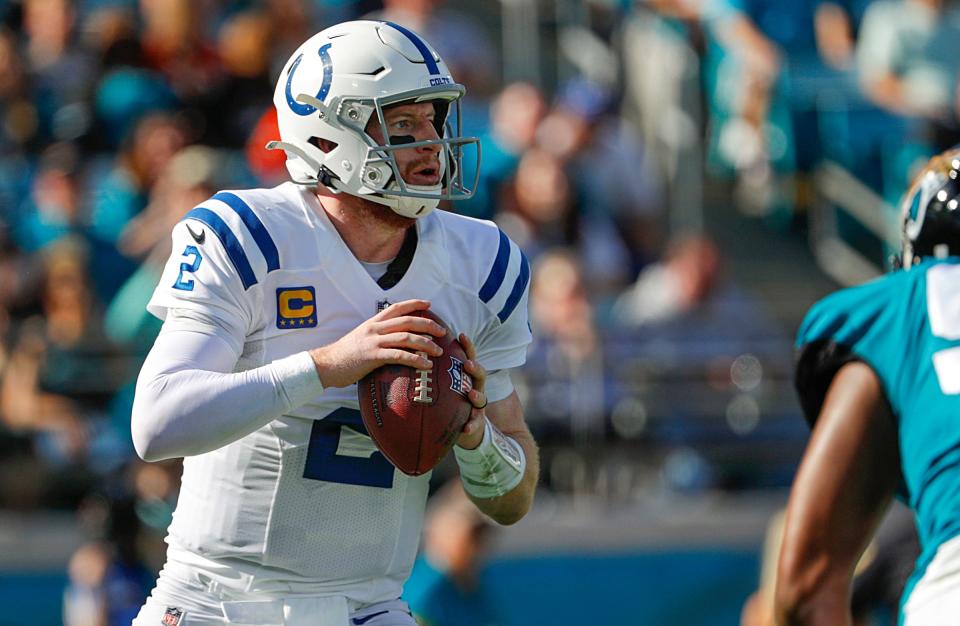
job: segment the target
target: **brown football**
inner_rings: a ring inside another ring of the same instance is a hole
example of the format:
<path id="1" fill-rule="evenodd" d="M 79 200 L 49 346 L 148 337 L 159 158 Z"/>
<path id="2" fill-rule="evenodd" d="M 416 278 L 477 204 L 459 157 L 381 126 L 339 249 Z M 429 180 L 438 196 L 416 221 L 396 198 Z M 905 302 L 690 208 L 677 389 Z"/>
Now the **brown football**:
<path id="1" fill-rule="evenodd" d="M 432 358 L 433 368 L 429 370 L 418 370 L 408 366 L 394 365 L 383 366 L 371 372 L 358 382 L 358 395 L 361 414 L 366 430 L 385 457 L 403 473 L 414 476 L 423 474 L 434 468 L 452 447 L 470 415 L 471 405 L 466 395 L 472 387 L 472 378 L 463 370 L 467 357 L 455 334 L 445 322 L 431 311 L 418 311 L 410 315 L 430 318 L 447 328 L 448 332 L 442 337 L 432 337 L 443 351 L 443 356 Z"/>

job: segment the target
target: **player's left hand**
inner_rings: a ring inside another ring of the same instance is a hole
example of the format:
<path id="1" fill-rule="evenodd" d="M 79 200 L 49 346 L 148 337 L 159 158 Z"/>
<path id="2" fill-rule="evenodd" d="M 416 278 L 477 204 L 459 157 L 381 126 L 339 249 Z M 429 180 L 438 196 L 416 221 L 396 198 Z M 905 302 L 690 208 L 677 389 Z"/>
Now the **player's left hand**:
<path id="1" fill-rule="evenodd" d="M 466 335 L 461 333 L 458 338 L 465 352 L 468 359 L 463 368 L 472 378 L 472 389 L 468 394 L 468 398 L 473 406 L 469 420 L 465 424 L 456 444 L 465 449 L 474 449 L 481 443 L 486 423 L 485 407 L 488 401 L 484 391 L 487 372 L 476 360 L 476 347 Z"/>

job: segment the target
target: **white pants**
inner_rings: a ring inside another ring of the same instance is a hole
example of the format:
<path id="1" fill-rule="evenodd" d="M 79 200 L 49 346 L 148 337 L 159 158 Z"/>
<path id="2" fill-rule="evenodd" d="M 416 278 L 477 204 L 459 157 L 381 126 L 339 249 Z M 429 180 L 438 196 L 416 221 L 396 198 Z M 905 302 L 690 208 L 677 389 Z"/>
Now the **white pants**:
<path id="1" fill-rule="evenodd" d="M 205 588 L 190 577 L 186 580 L 163 575 L 131 626 L 361 626 L 417 626 L 406 603 L 399 599 L 372 604 L 362 605 L 343 596 L 322 596 L 258 597 L 233 591 L 226 593 Z"/>
<path id="2" fill-rule="evenodd" d="M 214 617 L 190 611 L 190 604 L 181 601 L 163 602 L 151 595 L 131 626 L 222 626 L 226 625 L 269 626 L 417 626 L 404 601 L 396 600 L 370 605 L 355 611 L 349 611 L 346 599 L 342 597 L 314 598 L 289 598 L 267 601 L 221 602 L 219 609 L 222 615 Z"/>
<path id="3" fill-rule="evenodd" d="M 904 607 L 904 617 L 903 626 L 960 626 L 960 537 L 956 537 L 940 546 L 933 560 L 913 590 Z"/>

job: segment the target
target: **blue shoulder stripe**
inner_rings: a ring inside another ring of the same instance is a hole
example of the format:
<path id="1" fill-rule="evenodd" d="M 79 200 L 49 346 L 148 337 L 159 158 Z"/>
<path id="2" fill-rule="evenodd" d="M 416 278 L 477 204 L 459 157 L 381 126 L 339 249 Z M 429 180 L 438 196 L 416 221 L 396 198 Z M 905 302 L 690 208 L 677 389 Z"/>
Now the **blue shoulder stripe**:
<path id="1" fill-rule="evenodd" d="M 493 265 L 479 293 L 480 299 L 485 303 L 489 302 L 497 292 L 504 281 L 509 261 L 510 253 L 510 243 L 508 238 L 501 230 L 499 233 L 499 248 Z"/>
<path id="2" fill-rule="evenodd" d="M 267 263 L 267 272 L 279 269 L 279 252 L 272 238 L 261 221 L 247 204 L 238 196 L 230 192 L 220 192 L 214 195 L 212 199 L 223 202 L 236 212 L 252 235 L 260 249 Z"/>
<path id="3" fill-rule="evenodd" d="M 224 247 L 242 282 L 245 290 L 257 283 L 254 272 L 239 241 L 221 217 L 211 210 L 203 207 L 197 207 L 190 211 L 184 218 L 197 220 L 205 224 L 217 235 Z"/>
<path id="4" fill-rule="evenodd" d="M 525 255 L 521 251 L 521 263 L 520 274 L 515 282 L 511 292 L 499 314 L 498 312 L 498 317 L 501 323 L 507 319 L 515 309 L 521 298 L 529 280 L 530 276 L 530 268 L 529 263 Z"/>
<path id="5" fill-rule="evenodd" d="M 392 22 L 386 21 L 385 23 L 399 31 L 407 37 L 415 46 L 421 54 L 429 72 L 432 75 L 439 75 L 440 71 L 432 53 L 422 39 L 417 35 L 404 27 Z"/>

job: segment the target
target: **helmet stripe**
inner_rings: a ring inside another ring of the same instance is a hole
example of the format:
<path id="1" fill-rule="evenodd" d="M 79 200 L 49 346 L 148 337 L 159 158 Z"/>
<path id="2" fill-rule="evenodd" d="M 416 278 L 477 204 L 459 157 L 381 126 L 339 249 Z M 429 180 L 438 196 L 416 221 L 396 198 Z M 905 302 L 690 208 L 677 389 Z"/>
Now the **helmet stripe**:
<path id="1" fill-rule="evenodd" d="M 298 115 L 303 116 L 310 115 L 317 111 L 316 107 L 296 101 L 292 92 L 292 82 L 294 74 L 303 58 L 302 52 L 293 62 L 288 72 L 285 88 L 285 94 L 287 103 L 291 110 Z M 323 66 L 323 77 L 321 86 L 315 97 L 322 102 L 328 94 L 332 81 L 333 76 L 332 67 L 332 62 L 329 55 L 329 50 L 332 44 L 327 43 L 318 50 Z"/>
<path id="2" fill-rule="evenodd" d="M 416 47 L 421 54 L 424 62 L 431 75 L 438 75 L 441 73 L 432 53 L 422 39 L 417 35 L 411 31 L 393 22 L 385 21 L 384 23 L 396 29 L 406 36 Z"/>

